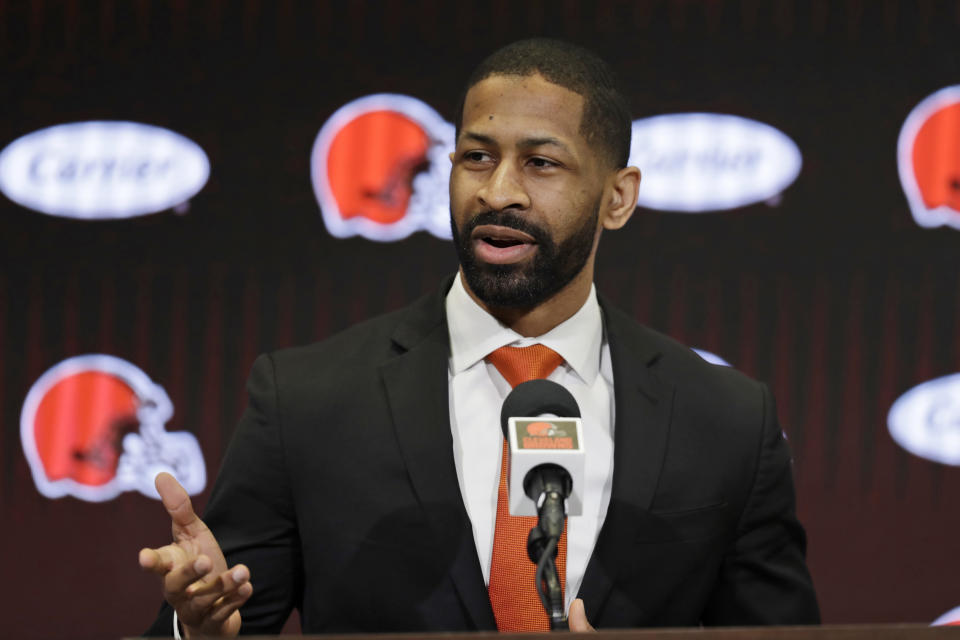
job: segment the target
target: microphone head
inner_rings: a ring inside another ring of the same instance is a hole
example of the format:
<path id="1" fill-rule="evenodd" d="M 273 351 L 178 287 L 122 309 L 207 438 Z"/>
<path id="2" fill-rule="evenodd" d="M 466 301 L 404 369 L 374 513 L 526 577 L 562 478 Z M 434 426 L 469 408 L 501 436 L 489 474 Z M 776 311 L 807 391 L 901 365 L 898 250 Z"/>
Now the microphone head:
<path id="1" fill-rule="evenodd" d="M 559 384 L 543 379 L 535 379 L 520 384 L 513 388 L 504 401 L 501 413 L 501 426 L 504 436 L 508 438 L 508 422 L 510 417 L 531 417 L 549 413 L 561 418 L 580 418 L 581 414 L 577 402 L 569 391 Z"/>

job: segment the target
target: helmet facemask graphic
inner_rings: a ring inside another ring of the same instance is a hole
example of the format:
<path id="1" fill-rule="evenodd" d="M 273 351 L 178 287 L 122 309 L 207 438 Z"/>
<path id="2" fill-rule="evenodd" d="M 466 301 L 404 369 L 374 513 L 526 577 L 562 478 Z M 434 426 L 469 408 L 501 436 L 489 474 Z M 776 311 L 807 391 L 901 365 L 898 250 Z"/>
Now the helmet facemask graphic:
<path id="1" fill-rule="evenodd" d="M 159 499 L 153 484 L 156 474 L 165 471 L 175 476 L 191 495 L 201 492 L 206 484 L 205 464 L 196 437 L 187 432 L 167 432 L 163 426 L 173 416 L 173 407 L 165 391 L 136 366 L 113 356 L 92 353 L 67 359 L 45 372 L 29 390 L 21 416 L 21 438 L 34 480 L 40 493 L 52 499 L 67 495 L 93 502 L 110 500 L 121 492 L 135 490 L 154 499 Z"/>

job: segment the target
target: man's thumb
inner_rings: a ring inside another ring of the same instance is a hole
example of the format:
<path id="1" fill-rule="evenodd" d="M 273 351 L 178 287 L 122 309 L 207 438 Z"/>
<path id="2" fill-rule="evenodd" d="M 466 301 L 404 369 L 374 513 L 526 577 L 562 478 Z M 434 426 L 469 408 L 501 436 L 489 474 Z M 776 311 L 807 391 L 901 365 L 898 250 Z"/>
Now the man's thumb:
<path id="1" fill-rule="evenodd" d="M 571 604 L 568 619 L 568 625 L 571 632 L 584 632 L 595 631 L 587 619 L 585 612 L 584 604 L 582 599 L 577 598 Z"/>
<path id="2" fill-rule="evenodd" d="M 186 528 L 198 520 L 192 508 L 190 499 L 186 491 L 173 476 L 168 473 L 162 472 L 155 477 L 155 486 L 161 498 L 163 504 L 175 525 Z"/>

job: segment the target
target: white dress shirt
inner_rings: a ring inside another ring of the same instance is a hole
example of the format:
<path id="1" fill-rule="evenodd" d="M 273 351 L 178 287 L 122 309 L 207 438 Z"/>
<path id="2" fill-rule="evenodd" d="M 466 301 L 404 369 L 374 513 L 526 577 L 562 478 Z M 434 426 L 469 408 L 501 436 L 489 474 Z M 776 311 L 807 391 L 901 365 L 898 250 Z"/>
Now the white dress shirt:
<path id="1" fill-rule="evenodd" d="M 495 367 L 483 359 L 493 351 L 507 345 L 521 347 L 539 343 L 549 347 L 563 357 L 564 361 L 548 378 L 569 390 L 579 404 L 583 424 L 586 480 L 583 492 L 583 516 L 568 516 L 565 603 L 567 610 L 578 593 L 587 564 L 606 514 L 611 493 L 613 462 L 614 390 L 609 348 L 604 335 L 601 310 L 593 286 L 586 302 L 572 317 L 542 336 L 526 338 L 506 327 L 480 307 L 467 293 L 458 274 L 446 298 L 446 312 L 450 338 L 449 389 L 450 415 L 456 468 L 461 492 L 471 523 L 485 582 L 489 584 L 503 442 L 500 420 L 501 405 L 512 388 Z"/>

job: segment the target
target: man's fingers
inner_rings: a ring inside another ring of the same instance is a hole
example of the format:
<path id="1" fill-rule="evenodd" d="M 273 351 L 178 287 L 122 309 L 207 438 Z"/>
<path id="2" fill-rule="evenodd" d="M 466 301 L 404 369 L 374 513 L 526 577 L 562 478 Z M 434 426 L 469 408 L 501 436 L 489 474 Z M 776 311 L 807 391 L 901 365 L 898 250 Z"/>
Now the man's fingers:
<path id="1" fill-rule="evenodd" d="M 190 499 L 186 491 L 173 476 L 162 471 L 155 477 L 155 486 L 168 513 L 172 518 L 174 525 L 185 528 L 200 522 L 192 507 Z"/>
<path id="2" fill-rule="evenodd" d="M 588 621 L 585 613 L 584 604 L 582 599 L 577 598 L 571 604 L 568 619 L 568 625 L 571 632 L 584 632 L 595 631 Z"/>
<path id="3" fill-rule="evenodd" d="M 221 623 L 225 621 L 247 601 L 254 591 L 251 583 L 246 582 L 238 586 L 236 590 L 226 595 L 218 601 L 209 611 L 209 619 L 217 623 Z"/>
<path id="4" fill-rule="evenodd" d="M 138 559 L 141 566 L 144 570 L 148 570 L 159 575 L 165 575 L 179 564 L 181 564 L 187 560 L 186 554 L 184 550 L 176 545 L 168 545 L 156 549 L 146 548 L 140 550 Z"/>
<path id="5" fill-rule="evenodd" d="M 220 574 L 213 579 L 200 580 L 193 583 L 184 591 L 182 604 L 177 607 L 178 612 L 188 625 L 200 627 L 206 626 L 214 613 L 217 613 L 217 622 L 224 622 L 252 593 L 252 586 L 249 582 L 249 570 L 243 565 L 237 565 L 230 570 Z"/>
<path id="6" fill-rule="evenodd" d="M 204 580 L 198 580 L 185 589 L 185 594 L 197 608 L 204 609 L 211 606 L 221 597 L 236 590 L 241 585 L 249 582 L 249 570 L 243 565 L 236 565 L 235 567 L 216 576 L 210 576 Z"/>
<path id="7" fill-rule="evenodd" d="M 213 568 L 213 562 L 205 555 L 199 556 L 177 564 L 165 575 L 163 583 L 165 594 L 174 599 L 179 600 L 190 596 L 188 588 L 209 574 Z"/>
<path id="8" fill-rule="evenodd" d="M 138 560 L 141 567 L 145 570 L 160 574 L 166 573 L 166 567 L 162 565 L 160 554 L 156 550 L 149 548 L 142 548 L 139 553 Z"/>

